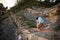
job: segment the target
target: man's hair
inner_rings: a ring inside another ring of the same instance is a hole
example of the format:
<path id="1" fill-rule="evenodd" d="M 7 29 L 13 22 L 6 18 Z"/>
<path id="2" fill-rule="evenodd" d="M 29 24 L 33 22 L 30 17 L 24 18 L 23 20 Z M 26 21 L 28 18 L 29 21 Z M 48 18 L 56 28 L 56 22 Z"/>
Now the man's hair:
<path id="1" fill-rule="evenodd" d="M 38 20 L 38 17 L 36 17 L 36 20 Z"/>

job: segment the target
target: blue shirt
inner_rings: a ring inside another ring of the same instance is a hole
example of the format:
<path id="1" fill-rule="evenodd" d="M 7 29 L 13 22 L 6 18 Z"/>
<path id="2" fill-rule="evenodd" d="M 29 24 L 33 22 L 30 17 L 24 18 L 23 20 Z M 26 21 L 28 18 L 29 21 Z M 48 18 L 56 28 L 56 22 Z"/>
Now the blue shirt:
<path id="1" fill-rule="evenodd" d="M 38 17 L 38 21 L 40 24 L 45 22 L 44 21 L 41 17 L 40 17 Z"/>

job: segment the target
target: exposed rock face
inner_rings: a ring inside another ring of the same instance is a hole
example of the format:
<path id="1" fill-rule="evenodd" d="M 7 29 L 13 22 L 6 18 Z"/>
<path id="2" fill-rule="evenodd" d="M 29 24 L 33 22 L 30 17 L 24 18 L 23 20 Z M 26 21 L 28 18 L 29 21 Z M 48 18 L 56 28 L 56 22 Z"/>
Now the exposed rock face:
<path id="1" fill-rule="evenodd" d="M 35 24 L 35 21 L 37 16 L 41 16 L 45 21 L 45 23 L 43 24 L 45 24 L 47 28 L 52 29 L 53 28 L 57 26 L 58 22 L 57 20 L 60 20 L 59 17 L 59 15 L 55 15 L 60 13 L 60 11 L 59 13 L 60 7 L 59 8 L 60 4 L 59 4 L 55 6 L 50 8 L 26 8 L 26 9 L 21 11 L 25 17 L 29 20 L 33 20 Z M 53 26 L 54 26 L 54 27 L 53 27 Z"/>
<path id="2" fill-rule="evenodd" d="M 60 19 L 59 18 L 60 16 L 55 14 L 59 14 L 60 12 L 58 13 L 58 10 L 60 10 L 60 9 L 58 9 L 58 6 L 60 6 L 60 5 L 51 8 L 46 8 L 46 9 L 45 8 L 42 8 L 42 11 L 41 8 L 37 8 L 37 9 L 31 9 L 31 8 L 28 8 L 22 11 L 22 12 L 28 20 L 34 20 L 35 21 L 36 19 L 35 19 L 37 16 L 41 16 L 45 20 L 45 25 L 46 25 L 45 29 L 49 29 L 52 30 L 51 32 L 45 33 L 44 32 L 37 32 L 32 30 L 32 29 L 26 29 L 24 28 L 24 29 L 22 29 L 21 34 L 19 34 L 19 36 L 18 36 L 18 40 L 57 40 L 58 39 L 59 40 L 60 39 L 59 35 L 60 36 L 60 33 L 59 32 L 56 32 L 53 30 L 60 23 Z M 59 21 L 57 21 L 58 19 Z M 59 7 L 60 8 L 60 7 Z M 47 11 L 46 11 L 47 10 Z"/>
<path id="3" fill-rule="evenodd" d="M 1 22 L 0 23 L 0 40 L 17 40 L 17 37 L 15 33 L 16 30 L 16 26 L 13 24 L 13 21 L 7 15 L 4 14 L 4 15 L 1 16 L 4 18 L 3 20 L 2 19 L 0 19 Z M 6 16 L 6 19 L 5 16 Z M 2 21 L 1 20 L 2 20 Z"/>
<path id="4" fill-rule="evenodd" d="M 32 8 L 33 9 L 29 8 L 25 8 L 27 9 L 20 11 L 22 12 L 18 12 L 18 16 L 19 15 L 23 14 L 26 18 L 28 20 L 33 20 L 35 24 L 36 18 L 37 16 L 41 16 L 45 21 L 45 23 L 43 24 L 45 24 L 47 28 L 49 28 L 52 23 L 53 19 L 55 24 L 56 21 L 58 16 L 54 16 L 52 19 L 50 16 L 51 15 L 50 12 L 51 9 L 49 8 L 34 8 L 36 9 Z M 49 27 L 47 27 L 48 25 Z"/>
<path id="5" fill-rule="evenodd" d="M 57 40 L 58 39 L 59 40 L 60 37 L 58 36 L 60 35 L 54 32 L 50 32 L 44 33 L 46 32 L 40 32 L 34 31 L 30 29 L 22 29 L 22 31 L 18 36 L 18 40 Z"/>

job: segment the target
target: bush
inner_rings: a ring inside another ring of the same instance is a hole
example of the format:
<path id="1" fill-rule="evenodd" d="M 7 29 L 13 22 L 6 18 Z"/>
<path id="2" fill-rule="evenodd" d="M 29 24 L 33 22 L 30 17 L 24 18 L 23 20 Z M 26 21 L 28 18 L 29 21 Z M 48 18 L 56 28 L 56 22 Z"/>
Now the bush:
<path id="1" fill-rule="evenodd" d="M 30 27 L 28 28 L 34 28 L 35 26 L 35 25 L 32 21 L 28 21 L 26 24 Z"/>

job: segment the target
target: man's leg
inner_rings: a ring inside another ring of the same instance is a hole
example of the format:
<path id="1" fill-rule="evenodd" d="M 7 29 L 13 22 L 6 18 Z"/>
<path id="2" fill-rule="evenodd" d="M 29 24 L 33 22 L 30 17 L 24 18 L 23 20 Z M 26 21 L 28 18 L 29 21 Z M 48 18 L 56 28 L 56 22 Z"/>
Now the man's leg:
<path id="1" fill-rule="evenodd" d="M 43 25 L 45 24 L 40 24 L 41 28 L 41 30 L 43 30 L 45 26 Z"/>

